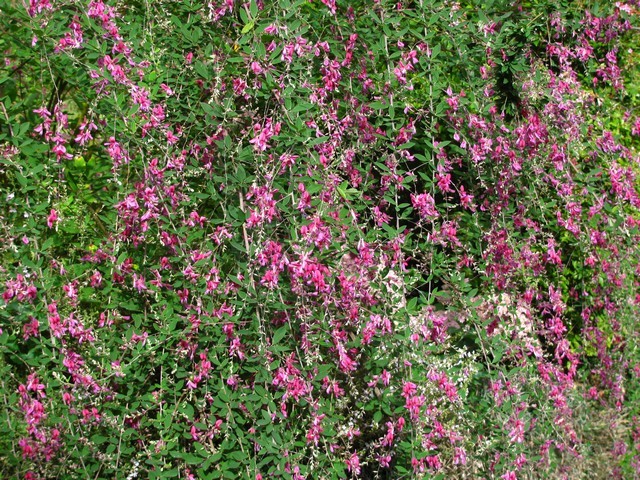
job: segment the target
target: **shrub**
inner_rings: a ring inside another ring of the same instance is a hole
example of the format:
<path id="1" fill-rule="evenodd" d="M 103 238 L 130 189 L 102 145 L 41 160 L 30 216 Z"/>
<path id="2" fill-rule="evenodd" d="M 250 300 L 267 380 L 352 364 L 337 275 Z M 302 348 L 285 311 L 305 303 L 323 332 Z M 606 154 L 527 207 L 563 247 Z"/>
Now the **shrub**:
<path id="1" fill-rule="evenodd" d="M 639 231 L 637 75 L 633 71 L 639 5 L 633 0 L 605 6 L 542 2 L 345 2 L 196 0 L 141 2 L 31 0 L 28 6 L 5 1 L 0 42 L 7 68 L 0 75 L 3 227 L 0 364 L 4 402 L 0 454 L 2 475 L 29 478 L 503 478 L 577 478 L 587 474 L 628 478 L 638 474 L 637 428 Z"/>

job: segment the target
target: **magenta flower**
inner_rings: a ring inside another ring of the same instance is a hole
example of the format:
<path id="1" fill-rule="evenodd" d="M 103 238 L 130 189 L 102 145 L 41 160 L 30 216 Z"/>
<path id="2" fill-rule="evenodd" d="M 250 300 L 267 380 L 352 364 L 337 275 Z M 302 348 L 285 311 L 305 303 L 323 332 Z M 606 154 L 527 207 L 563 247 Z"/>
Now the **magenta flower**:
<path id="1" fill-rule="evenodd" d="M 419 213 L 422 219 L 427 220 L 432 220 L 438 217 L 439 215 L 435 206 L 435 201 L 433 197 L 428 193 L 424 193 L 416 195 L 411 194 L 411 201 L 413 206 Z"/>
<path id="2" fill-rule="evenodd" d="M 50 229 L 54 227 L 54 226 L 59 220 L 58 214 L 56 210 L 55 209 L 51 209 L 49 215 L 47 219 L 47 224 Z"/>
<path id="3" fill-rule="evenodd" d="M 254 146 L 254 150 L 259 151 L 264 151 L 271 146 L 268 143 L 272 137 L 279 134 L 281 129 L 281 122 L 272 123 L 272 118 L 267 118 L 264 125 L 256 124 L 254 125 L 253 129 L 255 137 L 248 142 Z"/>
<path id="4" fill-rule="evenodd" d="M 360 466 L 360 462 L 358 454 L 355 451 L 346 461 L 346 466 L 349 471 L 354 475 L 356 476 L 360 475 L 361 471 Z"/>

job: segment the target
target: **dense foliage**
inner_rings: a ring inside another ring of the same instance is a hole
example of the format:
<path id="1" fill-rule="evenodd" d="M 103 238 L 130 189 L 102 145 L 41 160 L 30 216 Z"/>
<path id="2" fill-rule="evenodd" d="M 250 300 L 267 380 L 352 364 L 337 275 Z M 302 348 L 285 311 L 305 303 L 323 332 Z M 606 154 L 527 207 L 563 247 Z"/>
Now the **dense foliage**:
<path id="1" fill-rule="evenodd" d="M 4 478 L 307 478 L 638 478 L 640 474 L 640 201 L 638 183 L 640 136 L 640 2 L 503 1 L 179 0 L 1 0 L 0 5 L 0 231 L 0 395 L 0 475 Z"/>

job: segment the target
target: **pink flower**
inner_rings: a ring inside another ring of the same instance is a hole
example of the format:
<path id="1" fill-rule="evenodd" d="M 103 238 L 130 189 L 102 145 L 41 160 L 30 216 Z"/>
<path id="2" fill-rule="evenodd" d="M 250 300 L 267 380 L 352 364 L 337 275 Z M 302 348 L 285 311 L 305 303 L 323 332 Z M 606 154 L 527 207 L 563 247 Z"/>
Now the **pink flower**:
<path id="1" fill-rule="evenodd" d="M 90 278 L 90 283 L 91 287 L 96 288 L 100 287 L 102 283 L 103 279 L 103 278 L 100 272 L 96 270 Z"/>
<path id="2" fill-rule="evenodd" d="M 97 130 L 98 128 L 94 123 L 86 120 L 84 120 L 79 128 L 79 134 L 75 138 L 75 142 L 81 145 L 86 145 L 89 141 L 93 139 L 91 132 Z"/>
<path id="3" fill-rule="evenodd" d="M 266 287 L 267 289 L 272 290 L 276 288 L 278 284 L 279 277 L 279 273 L 277 269 L 271 269 L 267 270 L 263 277 L 260 281 L 260 284 Z"/>
<path id="4" fill-rule="evenodd" d="M 30 321 L 23 326 L 23 338 L 26 340 L 33 336 L 34 337 L 39 336 L 39 323 L 37 319 L 31 316 Z"/>
<path id="5" fill-rule="evenodd" d="M 336 14 L 336 4 L 335 0 L 321 0 L 323 4 L 324 4 L 328 7 L 331 14 L 334 15 Z"/>
<path id="6" fill-rule="evenodd" d="M 388 224 L 391 219 L 391 217 L 382 210 L 379 206 L 375 206 L 373 209 L 373 213 L 376 224 L 378 227 L 382 227 L 383 224 Z"/>
<path id="7" fill-rule="evenodd" d="M 104 144 L 106 145 L 109 156 L 113 159 L 115 169 L 123 163 L 129 163 L 129 158 L 127 153 L 116 140 L 115 137 L 110 137 L 108 141 Z"/>
<path id="8" fill-rule="evenodd" d="M 402 396 L 406 398 L 408 398 L 412 396 L 417 390 L 417 385 L 412 382 L 405 382 L 403 386 L 403 391 Z"/>
<path id="9" fill-rule="evenodd" d="M 640 136 L 640 116 L 635 119 L 635 122 L 632 128 L 632 135 L 639 136 Z"/>
<path id="10" fill-rule="evenodd" d="M 174 93 L 172 89 L 167 85 L 163 83 L 160 86 L 167 96 L 172 96 Z"/>
<path id="11" fill-rule="evenodd" d="M 395 427 L 393 423 L 391 422 L 387 422 L 386 424 L 387 428 L 387 432 L 381 441 L 381 445 L 384 446 L 391 447 L 393 444 L 394 439 L 395 435 Z"/>
<path id="12" fill-rule="evenodd" d="M 256 136 L 248 143 L 253 144 L 256 151 L 264 151 L 271 146 L 267 142 L 274 136 L 279 134 L 281 129 L 281 123 L 279 122 L 273 124 L 271 119 L 267 118 L 264 126 L 255 123 L 253 129 Z"/>
<path id="13" fill-rule="evenodd" d="M 326 417 L 322 413 L 321 415 L 317 415 L 313 418 L 311 426 L 308 431 L 306 436 L 307 444 L 312 443 L 317 446 L 320 439 L 320 436 L 324 430 L 322 426 L 322 420 Z"/>
<path id="14" fill-rule="evenodd" d="M 464 449 L 460 447 L 456 447 L 454 451 L 454 465 L 459 465 L 457 464 L 466 465 L 467 461 L 467 458 L 466 453 Z"/>
<path id="15" fill-rule="evenodd" d="M 354 452 L 346 461 L 346 466 L 349 471 L 354 475 L 359 476 L 361 472 L 359 458 L 356 452 Z"/>
<path id="16" fill-rule="evenodd" d="M 255 75 L 259 75 L 259 74 L 263 73 L 264 70 L 260 64 L 259 62 L 253 61 L 252 63 L 251 61 L 250 67 L 252 71 Z"/>
<path id="17" fill-rule="evenodd" d="M 417 421 L 419 418 L 421 407 L 425 404 L 426 399 L 424 395 L 416 396 L 407 398 L 405 406 L 409 411 L 412 420 Z"/>
<path id="18" fill-rule="evenodd" d="M 524 440 L 524 424 L 521 419 L 517 419 L 512 422 L 512 427 L 509 433 L 509 437 L 511 442 L 516 443 L 522 443 Z"/>
<path id="19" fill-rule="evenodd" d="M 49 215 L 47 219 L 47 224 L 50 229 L 54 227 L 54 223 L 55 225 L 59 220 L 58 214 L 56 210 L 52 209 L 51 209 Z"/>
<path id="20" fill-rule="evenodd" d="M 72 394 L 68 392 L 64 392 L 62 396 L 63 402 L 66 405 L 70 405 L 74 400 L 74 398 Z"/>
<path id="21" fill-rule="evenodd" d="M 133 277 L 133 287 L 140 293 L 145 290 L 147 290 L 147 288 L 144 277 L 134 274 Z"/>
<path id="22" fill-rule="evenodd" d="M 313 243 L 318 249 L 323 249 L 331 245 L 332 237 L 330 229 L 319 217 L 314 217 L 311 223 L 307 225 L 303 225 L 300 229 L 300 233 L 303 238 L 305 238 L 308 243 Z"/>
<path id="23" fill-rule="evenodd" d="M 435 207 L 435 201 L 432 196 L 428 193 L 424 193 L 417 195 L 411 194 L 411 201 L 413 206 L 419 213 L 422 218 L 426 220 L 431 220 L 438 217 L 439 215 Z"/>
<path id="24" fill-rule="evenodd" d="M 441 460 L 440 459 L 438 455 L 434 455 L 426 457 L 425 456 L 425 460 L 429 468 L 436 470 L 439 470 L 442 466 Z"/>

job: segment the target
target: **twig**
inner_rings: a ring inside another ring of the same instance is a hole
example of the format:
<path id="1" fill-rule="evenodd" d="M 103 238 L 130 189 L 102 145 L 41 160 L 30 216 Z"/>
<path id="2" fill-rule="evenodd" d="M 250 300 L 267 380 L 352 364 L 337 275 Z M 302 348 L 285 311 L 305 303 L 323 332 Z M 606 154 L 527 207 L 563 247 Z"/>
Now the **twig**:
<path id="1" fill-rule="evenodd" d="M 14 135 L 12 127 L 9 119 L 8 114 L 5 107 L 3 103 L 0 102 L 0 105 L 4 114 L 9 130 L 11 137 L 15 136 Z"/>

